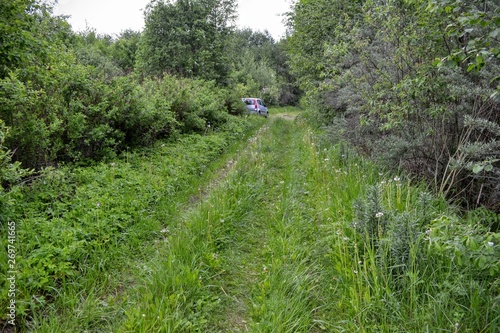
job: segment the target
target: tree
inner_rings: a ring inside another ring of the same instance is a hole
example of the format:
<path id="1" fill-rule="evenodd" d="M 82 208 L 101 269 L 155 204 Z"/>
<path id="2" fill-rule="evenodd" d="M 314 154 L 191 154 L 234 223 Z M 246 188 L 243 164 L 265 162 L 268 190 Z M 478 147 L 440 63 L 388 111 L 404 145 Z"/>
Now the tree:
<path id="1" fill-rule="evenodd" d="M 141 35 L 142 33 L 130 30 L 124 30 L 120 35 L 116 41 L 112 44 L 111 49 L 111 55 L 116 64 L 126 73 L 131 73 L 134 69 L 136 58 L 137 51 Z"/>
<path id="2" fill-rule="evenodd" d="M 289 14 L 288 23 L 292 32 L 287 42 L 292 72 L 296 74 L 302 88 L 306 90 L 310 90 L 320 82 L 325 64 L 324 57 L 325 45 L 341 42 L 345 35 L 347 35 L 360 14 L 364 0 L 357 0 L 353 1 L 345 0 L 301 0 L 296 2 L 293 11 Z"/>
<path id="3" fill-rule="evenodd" d="M 72 38 L 72 34 L 69 24 L 65 21 L 63 17 L 51 17 L 51 8 L 48 6 L 35 0 L 5 0 L 0 2 L 0 79 L 5 78 L 10 71 L 32 64 L 46 65 L 49 60 L 49 56 L 51 45 L 67 42 Z"/>
<path id="4" fill-rule="evenodd" d="M 145 17 L 145 29 L 138 49 L 137 67 L 142 75 L 161 76 L 165 73 L 187 77 L 196 77 L 223 82 L 228 72 L 227 60 L 225 53 L 226 38 L 231 30 L 231 25 L 235 17 L 236 0 L 198 0 L 158 1 L 154 0 L 147 7 Z"/>
<path id="5" fill-rule="evenodd" d="M 499 118 L 498 87 L 500 18 L 498 1 L 425 0 L 361 0 L 356 5 L 345 0 L 325 1 L 300 0 L 296 4 L 290 19 L 293 30 L 288 50 L 292 72 L 296 74 L 311 106 L 315 108 L 321 120 L 330 126 L 334 126 L 362 152 L 395 167 L 402 168 L 430 181 L 437 191 L 450 198 L 463 200 L 470 206 L 481 204 L 499 211 L 500 188 L 498 182 L 500 171 L 498 148 Z"/>

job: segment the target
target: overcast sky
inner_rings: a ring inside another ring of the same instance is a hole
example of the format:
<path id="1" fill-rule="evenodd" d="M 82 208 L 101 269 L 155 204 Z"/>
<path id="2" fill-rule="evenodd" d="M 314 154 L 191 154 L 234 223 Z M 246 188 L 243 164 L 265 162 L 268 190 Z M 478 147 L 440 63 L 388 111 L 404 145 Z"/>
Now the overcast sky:
<path id="1" fill-rule="evenodd" d="M 63 14 L 71 16 L 68 20 L 72 26 L 74 31 L 82 31 L 88 26 L 95 29 L 98 33 L 114 35 L 119 33 L 124 30 L 129 29 L 138 31 L 143 29 L 144 23 L 143 10 L 151 0 L 59 0 L 57 5 L 54 8 L 54 14 L 59 15 Z M 285 31 L 282 14 L 289 11 L 290 4 L 290 0 L 238 0 L 238 17 L 237 25 L 240 27 L 249 27 L 253 29 L 262 31 L 267 29 L 276 40 L 284 35 Z"/>

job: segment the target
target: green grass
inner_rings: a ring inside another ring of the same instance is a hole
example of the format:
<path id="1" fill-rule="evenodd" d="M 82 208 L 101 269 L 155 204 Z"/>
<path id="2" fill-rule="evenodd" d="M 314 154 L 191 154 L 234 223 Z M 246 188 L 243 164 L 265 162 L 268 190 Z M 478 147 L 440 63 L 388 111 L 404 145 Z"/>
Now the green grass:
<path id="1" fill-rule="evenodd" d="M 39 298 L 44 296 L 26 330 L 41 332 L 402 332 L 497 332 L 500 326 L 499 234 L 490 232 L 476 220 L 461 220 L 447 204 L 404 176 L 390 174 L 358 156 L 342 143 L 333 143 L 320 131 L 313 130 L 300 111 L 278 110 L 267 120 L 257 117 L 250 117 L 256 132 L 230 147 L 219 137 L 186 137 L 176 143 L 160 144 L 149 152 L 131 154 L 114 166 L 104 165 L 59 176 L 38 193 L 46 195 L 53 186 L 63 187 L 68 195 L 62 198 L 37 199 L 39 207 L 31 209 L 27 221 L 47 240 L 55 231 L 59 235 L 46 250 L 66 249 L 78 264 L 78 273 L 64 275 L 65 268 L 56 266 L 53 276 L 61 275 L 57 284 L 42 286 Z M 25 253 L 28 257 L 40 249 L 34 247 Z"/>
<path id="2" fill-rule="evenodd" d="M 16 277 L 16 298 L 18 327 L 22 330 L 35 330 L 55 332 L 82 331 L 90 329 L 98 331 L 124 315 L 123 304 L 127 302 L 127 290 L 136 283 L 144 258 L 149 258 L 156 253 L 163 235 L 191 199 L 199 194 L 199 188 L 203 187 L 226 159 L 224 154 L 232 154 L 241 144 L 241 140 L 246 138 L 266 120 L 255 118 L 228 123 L 226 130 L 203 136 L 195 135 L 178 137 L 175 141 L 159 142 L 153 148 L 126 154 L 120 160 L 87 168 L 60 168 L 56 170 L 48 170 L 28 188 L 23 189 L 23 201 L 17 207 L 16 267 L 19 271 Z M 9 301 L 6 289 L 2 288 L 2 305 Z M 8 237 L 2 237 L 3 243 Z"/>

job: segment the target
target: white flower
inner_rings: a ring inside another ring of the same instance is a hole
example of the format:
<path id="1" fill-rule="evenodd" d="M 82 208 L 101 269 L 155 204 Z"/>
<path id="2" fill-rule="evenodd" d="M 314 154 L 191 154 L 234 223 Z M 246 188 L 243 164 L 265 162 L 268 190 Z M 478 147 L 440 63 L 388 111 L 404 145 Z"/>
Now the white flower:
<path id="1" fill-rule="evenodd" d="M 495 243 L 491 242 L 486 243 L 491 247 L 495 246 L 494 245 L 494 244 Z"/>
<path id="2" fill-rule="evenodd" d="M 384 214 L 381 212 L 377 212 L 379 213 L 376 213 L 375 217 L 377 218 L 381 218 Z"/>
<path id="3" fill-rule="evenodd" d="M 398 182 L 402 179 L 400 177 L 396 176 L 394 179 L 395 182 Z"/>

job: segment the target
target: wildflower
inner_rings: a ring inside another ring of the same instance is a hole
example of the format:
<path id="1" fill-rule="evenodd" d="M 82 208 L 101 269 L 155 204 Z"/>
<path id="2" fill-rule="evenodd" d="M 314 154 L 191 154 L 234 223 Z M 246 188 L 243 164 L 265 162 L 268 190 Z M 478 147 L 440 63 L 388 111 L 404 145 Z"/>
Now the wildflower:
<path id="1" fill-rule="evenodd" d="M 353 270 L 354 274 L 358 274 L 358 271 L 357 270 Z"/>
<path id="2" fill-rule="evenodd" d="M 494 245 L 494 244 L 495 243 L 491 242 L 486 243 L 491 247 L 495 246 Z"/>
<path id="3" fill-rule="evenodd" d="M 165 228 L 160 231 L 162 233 L 169 233 L 170 232 L 169 229 Z"/>
<path id="4" fill-rule="evenodd" d="M 97 202 L 96 205 L 97 208 L 99 208 L 101 204 L 100 202 Z"/>
<path id="5" fill-rule="evenodd" d="M 325 158 L 324 161 L 329 161 L 329 158 Z"/>
<path id="6" fill-rule="evenodd" d="M 400 182 L 401 178 L 397 176 L 394 178 L 395 183 L 396 182 Z"/>
<path id="7" fill-rule="evenodd" d="M 116 164 L 113 162 L 111 163 L 110 164 L 111 167 L 115 167 Z"/>
<path id="8" fill-rule="evenodd" d="M 377 218 L 381 218 L 384 214 L 381 212 L 377 212 L 379 213 L 376 213 L 375 217 Z"/>

